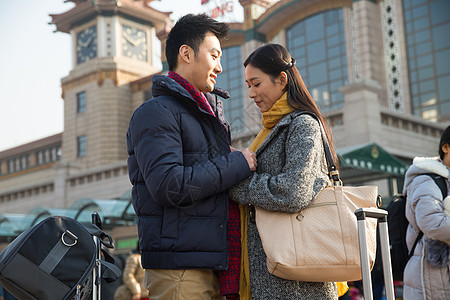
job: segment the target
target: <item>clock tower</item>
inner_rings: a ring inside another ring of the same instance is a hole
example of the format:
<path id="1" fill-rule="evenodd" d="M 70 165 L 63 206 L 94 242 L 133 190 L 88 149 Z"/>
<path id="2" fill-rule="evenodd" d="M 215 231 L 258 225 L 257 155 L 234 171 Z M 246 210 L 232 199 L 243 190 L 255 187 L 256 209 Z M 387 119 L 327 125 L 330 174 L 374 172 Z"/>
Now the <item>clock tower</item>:
<path id="1" fill-rule="evenodd" d="M 125 136 L 130 117 L 135 108 L 136 102 L 130 83 L 161 71 L 161 44 L 157 37 L 171 26 L 170 13 L 159 12 L 149 6 L 149 0 L 65 0 L 76 5 L 65 13 L 52 15 L 52 24 L 56 25 L 56 31 L 64 32 L 72 35 L 72 57 L 73 67 L 68 76 L 62 78 L 62 96 L 64 100 L 64 129 L 62 141 L 62 161 L 83 169 L 124 161 L 127 157 Z"/>

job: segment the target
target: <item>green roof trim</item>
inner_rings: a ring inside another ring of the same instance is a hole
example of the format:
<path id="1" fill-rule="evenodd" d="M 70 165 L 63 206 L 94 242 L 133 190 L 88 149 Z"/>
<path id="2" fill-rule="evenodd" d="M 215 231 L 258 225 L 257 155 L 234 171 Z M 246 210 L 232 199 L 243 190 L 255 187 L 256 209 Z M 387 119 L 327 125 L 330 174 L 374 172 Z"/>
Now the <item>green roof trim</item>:
<path id="1" fill-rule="evenodd" d="M 408 165 L 386 151 L 378 145 L 374 143 L 371 143 L 360 146 L 361 147 L 345 150 L 341 150 L 339 154 L 340 158 L 341 167 L 359 169 L 399 176 L 403 176 L 408 168 Z"/>

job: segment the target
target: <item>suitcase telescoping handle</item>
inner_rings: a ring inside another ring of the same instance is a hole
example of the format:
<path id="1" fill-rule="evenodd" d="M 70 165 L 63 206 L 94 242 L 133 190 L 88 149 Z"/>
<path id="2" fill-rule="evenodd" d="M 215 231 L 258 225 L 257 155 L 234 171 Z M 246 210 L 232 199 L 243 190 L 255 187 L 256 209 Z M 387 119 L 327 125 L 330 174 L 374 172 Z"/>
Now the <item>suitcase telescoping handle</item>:
<path id="1" fill-rule="evenodd" d="M 100 261 L 101 255 L 101 240 L 97 236 L 93 236 L 94 242 L 95 242 L 96 252 L 96 262 L 95 266 L 93 270 L 93 286 L 92 299 L 95 300 L 101 300 L 101 265 Z M 102 229 L 102 225 L 100 215 L 96 212 L 91 213 L 92 223 L 98 227 L 100 229 Z"/>
<path id="2" fill-rule="evenodd" d="M 368 248 L 367 244 L 366 229 L 365 222 L 366 224 L 366 218 L 376 218 L 378 221 L 378 225 L 380 240 L 381 252 L 384 277 L 386 300 L 395 300 L 391 263 L 387 219 L 387 211 L 385 210 L 374 208 L 359 208 L 354 212 L 358 221 L 358 231 L 360 250 L 360 256 L 362 272 L 364 299 L 369 300 L 373 300 L 372 289 L 372 284 L 369 263 Z"/>

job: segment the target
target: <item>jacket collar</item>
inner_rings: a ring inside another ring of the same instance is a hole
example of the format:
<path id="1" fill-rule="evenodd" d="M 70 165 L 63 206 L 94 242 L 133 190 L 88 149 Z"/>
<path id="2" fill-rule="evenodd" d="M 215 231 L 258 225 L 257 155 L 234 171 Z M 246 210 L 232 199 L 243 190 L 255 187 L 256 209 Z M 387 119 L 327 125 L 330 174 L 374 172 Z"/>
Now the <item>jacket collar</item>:
<path id="1" fill-rule="evenodd" d="M 413 161 L 413 165 L 425 171 L 437 174 L 445 178 L 448 178 L 449 174 L 449 169 L 440 161 L 439 157 L 415 157 Z"/>
<path id="2" fill-rule="evenodd" d="M 210 115 L 210 114 L 199 107 L 196 102 L 192 97 L 187 91 L 187 90 L 174 80 L 167 76 L 161 75 L 154 75 L 152 81 L 152 96 L 155 97 L 165 95 L 170 95 L 177 98 L 184 98 L 189 101 L 192 101 L 195 105 L 200 111 Z M 218 99 L 217 95 L 227 100 L 230 96 L 228 92 L 224 90 L 219 88 L 215 88 L 211 93 L 204 93 L 206 98 L 214 112 L 217 116 L 218 109 L 222 109 L 221 105 L 221 101 Z"/>

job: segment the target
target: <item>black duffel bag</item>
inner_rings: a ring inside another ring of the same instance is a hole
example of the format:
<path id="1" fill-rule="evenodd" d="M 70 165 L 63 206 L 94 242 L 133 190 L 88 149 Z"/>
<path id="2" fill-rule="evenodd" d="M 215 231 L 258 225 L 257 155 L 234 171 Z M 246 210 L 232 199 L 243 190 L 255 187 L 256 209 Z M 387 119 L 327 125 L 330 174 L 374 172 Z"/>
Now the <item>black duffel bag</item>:
<path id="1" fill-rule="evenodd" d="M 45 219 L 22 233 L 0 253 L 0 284 L 20 300 L 70 299 L 90 299 L 93 287 L 93 280 L 100 280 L 93 278 L 93 269 L 99 262 L 102 267 L 101 277 L 110 282 L 118 278 L 121 272 L 119 268 L 113 264 L 114 260 L 104 249 L 100 258 L 98 247 L 94 241 L 94 237 L 100 243 L 109 248 L 113 248 L 111 237 L 92 224 L 82 224 L 68 217 L 60 216 L 53 216 Z"/>

